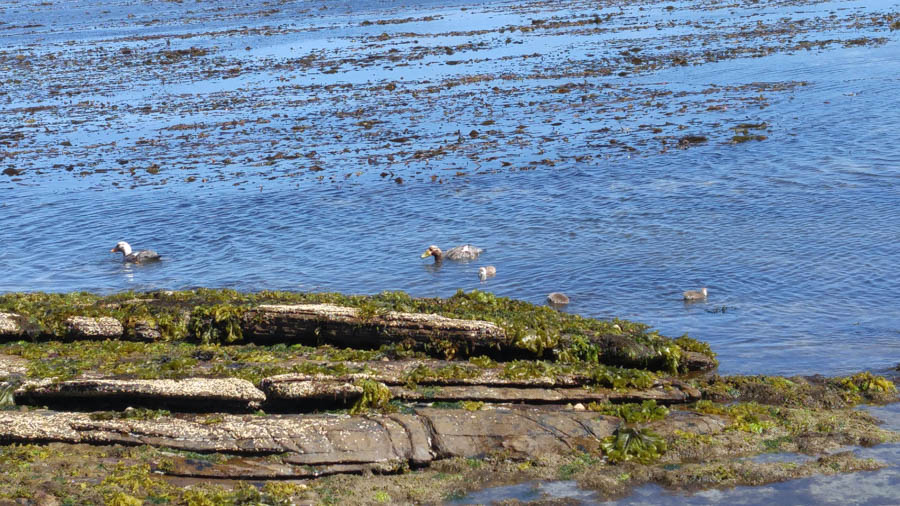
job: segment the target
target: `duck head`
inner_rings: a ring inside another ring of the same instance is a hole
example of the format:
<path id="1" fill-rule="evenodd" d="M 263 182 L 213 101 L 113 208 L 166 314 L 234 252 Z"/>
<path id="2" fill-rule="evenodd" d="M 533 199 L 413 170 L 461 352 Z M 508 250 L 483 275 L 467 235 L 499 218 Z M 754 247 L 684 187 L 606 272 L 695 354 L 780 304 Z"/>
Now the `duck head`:
<path id="1" fill-rule="evenodd" d="M 122 252 L 124 256 L 129 256 L 132 252 L 132 248 L 127 242 L 123 241 L 119 241 L 115 246 L 110 252 Z"/>
<path id="2" fill-rule="evenodd" d="M 438 262 L 442 261 L 443 254 L 442 250 L 435 245 L 431 245 L 422 253 L 421 258 L 426 258 L 432 255 L 435 259 L 435 262 Z"/>

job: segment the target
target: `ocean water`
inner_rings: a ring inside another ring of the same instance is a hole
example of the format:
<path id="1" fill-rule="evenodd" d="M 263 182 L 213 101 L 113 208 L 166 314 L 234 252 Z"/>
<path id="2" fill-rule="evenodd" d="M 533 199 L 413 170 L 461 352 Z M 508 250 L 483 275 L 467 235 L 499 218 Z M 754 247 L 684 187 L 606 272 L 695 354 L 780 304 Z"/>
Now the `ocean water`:
<path id="1" fill-rule="evenodd" d="M 895 13 L 897 2 L 837 2 L 739 7 L 722 4 L 596 8 L 598 16 L 610 13 L 609 29 L 585 35 L 583 25 L 543 33 L 498 31 L 498 27 L 578 19 L 578 2 L 523 7 L 505 3 L 343 4 L 319 14 L 302 1 L 269 16 L 180 17 L 179 6 L 100 2 L 58 20 L 59 12 L 8 2 L 4 76 L 20 83 L 8 88 L 0 127 L 24 138 L 7 141 L 0 166 L 21 172 L 0 177 L 0 291 L 100 291 L 178 289 L 196 286 L 366 293 L 400 289 L 418 296 L 449 296 L 457 290 L 483 290 L 540 304 L 552 290 L 570 295 L 572 313 L 643 321 L 674 337 L 685 333 L 713 344 L 724 373 L 839 374 L 865 369 L 884 371 L 900 363 L 900 240 L 900 155 L 895 142 L 900 120 L 900 36 L 883 26 L 853 27 L 855 18 Z M 649 70 L 630 68 L 620 49 L 637 46 L 644 60 L 665 56 L 665 47 L 701 43 L 725 56 Z M 445 247 L 473 243 L 488 250 L 476 263 L 435 266 L 418 256 L 430 243 Z M 771 21 L 770 34 L 740 41 L 773 48 L 751 59 L 738 53 L 718 35 Z M 151 266 L 125 266 L 108 250 L 120 239 L 161 252 L 165 261 Z M 208 48 L 207 60 L 161 64 L 163 51 Z M 799 40 L 850 40 L 861 37 L 882 38 L 878 43 L 796 48 Z M 789 37 L 780 33 L 790 16 L 822 27 Z M 299 72 L 288 64 L 310 53 L 328 64 Z M 706 303 L 684 305 L 680 292 L 708 286 Z M 730 143 L 742 122 L 766 140 Z M 228 79 L 215 73 L 217 64 L 251 69 Z M 477 268 L 495 264 L 497 277 L 480 284 Z M 588 74 L 598 60 L 625 74 Z M 175 138 L 181 125 L 216 125 Z M 264 161 L 291 150 L 302 154 L 289 161 Z M 247 123 L 240 134 L 227 132 L 227 120 Z M 707 142 L 677 144 L 687 134 L 705 136 Z M 396 82 L 404 94 L 371 91 Z M 127 46 L 139 61 L 116 62 Z M 377 123 L 371 130 L 353 126 L 366 119 Z M 443 151 L 430 159 L 420 154 L 427 149 Z M 484 83 L 459 81 L 485 75 Z"/>
<path id="2" fill-rule="evenodd" d="M 476 289 L 542 304 L 548 292 L 563 291 L 572 299 L 567 311 L 600 318 L 618 317 L 644 322 L 671 336 L 688 335 L 711 343 L 724 374 L 846 374 L 865 369 L 888 374 L 900 361 L 900 148 L 900 29 L 900 1 L 686 2 L 588 2 L 422 1 L 245 3 L 225 0 L 197 3 L 97 0 L 61 4 L 0 0 L 0 291 L 102 292 L 210 287 L 366 293 L 400 289 L 417 296 L 445 296 Z M 643 488 L 623 502 L 820 502 L 837 488 L 867 492 L 847 499 L 875 504 L 896 502 L 897 447 L 869 449 L 894 466 L 885 471 L 686 497 Z M 591 503 L 594 497 L 564 482 L 486 491 L 474 501 L 560 497 Z M 436 266 L 418 256 L 432 243 L 446 248 L 467 242 L 487 249 L 477 262 Z M 109 250 L 119 239 L 163 254 L 163 262 L 145 266 L 125 265 Z M 708 301 L 685 305 L 680 293 L 706 286 Z M 498 276 L 480 283 L 476 270 L 494 264 Z M 896 425 L 896 409 L 880 414 Z"/>

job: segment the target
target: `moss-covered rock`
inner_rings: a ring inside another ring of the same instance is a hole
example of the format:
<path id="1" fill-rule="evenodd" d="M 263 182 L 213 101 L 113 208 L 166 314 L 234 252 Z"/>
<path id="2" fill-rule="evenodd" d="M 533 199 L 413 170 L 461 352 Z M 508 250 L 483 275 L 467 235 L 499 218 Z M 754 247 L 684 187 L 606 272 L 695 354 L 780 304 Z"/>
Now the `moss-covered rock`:
<path id="1" fill-rule="evenodd" d="M 439 501 L 482 486 L 539 479 L 571 479 L 611 497 L 643 482 L 693 488 L 762 483 L 812 474 L 878 467 L 877 463 L 847 457 L 814 459 L 796 466 L 739 462 L 734 459 L 775 451 L 804 453 L 818 457 L 847 445 L 870 445 L 900 440 L 897 433 L 881 429 L 869 414 L 850 408 L 861 402 L 889 402 L 897 398 L 892 381 L 866 372 L 845 377 L 679 376 L 682 372 L 713 367 L 716 356 L 708 346 L 685 336 L 671 340 L 638 323 L 590 319 L 479 292 L 459 293 L 447 299 L 416 299 L 394 291 L 371 296 L 274 292 L 241 293 L 228 290 L 197 290 L 182 292 L 125 293 L 101 297 L 90 294 L 8 294 L 0 296 L 10 341 L 0 345 L 1 396 L 41 379 L 47 393 L 55 395 L 69 388 L 127 385 L 140 390 L 142 380 L 245 379 L 281 403 L 263 404 L 279 414 L 228 415 L 209 402 L 195 415 L 180 406 L 142 404 L 136 396 L 122 401 L 133 409 L 87 413 L 34 412 L 22 405 L 0 408 L 9 432 L 2 440 L 29 443 L 21 453 L 13 446 L 0 447 L 0 470 L 11 478 L 0 486 L 0 497 L 19 497 L 24 487 L 73 502 L 205 504 L 210 501 L 351 501 L 343 486 L 372 500 Z M 430 315 L 496 330 L 493 345 L 479 349 L 471 340 L 424 334 L 419 344 L 404 339 L 341 349 L 324 337 L 298 343 L 277 335 L 263 344 L 250 343 L 261 305 L 326 304 L 339 308 L 366 332 L 390 332 L 377 326 L 396 315 Z M 69 441 L 66 450 L 98 487 L 88 491 L 63 485 L 78 479 L 55 453 L 30 442 Z M 165 481 L 169 475 L 235 479 L 238 485 L 227 489 L 206 483 L 186 491 Z M 25 473 L 32 455 L 40 455 L 55 475 L 69 478 L 47 489 L 41 473 Z M 105 444 L 115 464 L 103 471 L 93 464 L 98 455 L 79 443 Z M 251 490 L 241 480 L 250 477 L 279 480 Z M 312 480 L 300 488 L 281 481 L 299 477 Z M 346 473 L 379 473 L 361 481 Z M 124 452 L 116 443 L 143 445 Z M 578 401 L 590 408 L 563 406 Z M 15 454 L 19 464 L 2 456 Z M 81 403 L 86 410 L 102 407 Z M 73 332 L 73 321 L 84 330 Z"/>
<path id="2" fill-rule="evenodd" d="M 358 332 L 367 327 L 390 336 L 395 330 L 383 321 L 392 313 L 430 315 L 462 321 L 482 321 L 499 329 L 491 332 L 491 341 L 442 335 L 441 326 L 423 342 L 420 350 L 444 358 L 475 356 L 486 353 L 496 358 L 542 358 L 560 362 L 588 362 L 673 372 L 716 367 L 714 355 L 707 346 L 684 336 L 676 340 L 663 337 L 643 324 L 619 320 L 606 321 L 583 317 L 479 291 L 460 292 L 446 299 L 413 298 L 403 292 L 385 292 L 371 296 L 349 296 L 333 293 L 254 292 L 244 293 L 228 290 L 197 289 L 179 292 L 124 293 L 102 296 L 86 293 L 55 294 L 35 293 L 0 294 L 0 311 L 15 320 L 19 330 L 6 336 L 28 336 L 38 339 L 60 339 L 91 336 L 71 333 L 68 323 L 73 318 L 113 318 L 121 324 L 123 336 L 144 339 L 155 337 L 168 341 L 190 338 L 205 343 L 239 343 L 259 332 L 260 314 L 251 310 L 264 305 L 293 305 L 326 304 L 354 309 L 354 321 L 340 327 L 340 332 Z M 327 332 L 320 336 L 305 344 L 317 345 L 327 342 Z M 364 347 L 375 348 L 392 341 L 376 341 Z"/>
<path id="3" fill-rule="evenodd" d="M 830 378 L 822 376 L 803 377 L 757 376 L 735 376 L 725 377 L 713 376 L 699 384 L 705 398 L 719 402 L 738 401 L 753 401 L 765 404 L 814 407 L 841 407 L 852 406 L 863 402 L 874 403 L 894 402 L 897 398 L 896 386 L 887 378 L 874 375 L 869 372 L 863 372 L 851 376 Z"/>

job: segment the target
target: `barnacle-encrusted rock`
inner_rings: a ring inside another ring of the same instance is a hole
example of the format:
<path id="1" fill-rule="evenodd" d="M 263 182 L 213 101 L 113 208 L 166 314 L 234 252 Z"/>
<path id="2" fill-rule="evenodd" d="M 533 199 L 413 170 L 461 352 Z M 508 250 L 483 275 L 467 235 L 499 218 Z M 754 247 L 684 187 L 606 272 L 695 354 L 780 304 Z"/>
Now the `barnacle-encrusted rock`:
<path id="1" fill-rule="evenodd" d="M 157 324 L 147 320 L 140 320 L 134 323 L 132 332 L 129 337 L 141 341 L 157 341 L 161 339 L 162 335 Z"/>
<path id="2" fill-rule="evenodd" d="M 411 414 L 353 416 L 347 415 L 223 415 L 213 422 L 200 417 L 161 417 L 150 420 L 130 419 L 99 420 L 86 413 L 39 411 L 20 412 L 0 410 L 0 443 L 57 442 L 103 444 L 141 444 L 200 452 L 220 452 L 234 454 L 280 454 L 284 463 L 307 466 L 359 465 L 363 464 L 420 465 L 439 458 L 458 457 L 473 457 L 496 451 L 506 451 L 511 457 L 532 458 L 551 453 L 567 453 L 578 447 L 594 444 L 613 433 L 620 423 L 619 419 L 588 412 L 553 409 L 498 409 L 475 411 L 422 408 Z"/>
<path id="3" fill-rule="evenodd" d="M 0 339 L 18 339 L 24 335 L 23 323 L 24 319 L 21 315 L 10 313 L 0 312 Z"/>
<path id="4" fill-rule="evenodd" d="M 242 327 L 245 339 L 259 343 L 284 341 L 315 345 L 325 341 L 337 346 L 372 347 L 406 341 L 421 347 L 433 343 L 435 339 L 447 340 L 462 348 L 473 350 L 496 348 L 506 343 L 506 335 L 502 328 L 491 322 L 450 318 L 432 314 L 392 312 L 368 315 L 356 308 L 326 304 L 302 304 L 298 305 L 261 305 L 248 311 L 244 316 Z"/>
<path id="5" fill-rule="evenodd" d="M 643 390 L 631 390 L 619 392 L 609 389 L 561 388 L 532 388 L 502 387 L 479 385 L 453 386 L 408 388 L 403 386 L 389 386 L 392 397 L 406 401 L 442 401 L 447 402 L 468 400 L 495 403 L 561 404 L 583 402 L 609 402 L 618 403 L 654 400 L 662 404 L 688 402 L 693 398 L 678 389 L 665 390 L 661 388 L 654 388 Z"/>
<path id="6" fill-rule="evenodd" d="M 362 387 L 351 382 L 312 379 L 296 381 L 274 381 L 270 378 L 265 378 L 261 386 L 267 398 L 267 408 L 272 407 L 280 409 L 321 409 L 325 407 L 343 407 L 350 406 L 363 395 L 364 391 Z"/>
<path id="7" fill-rule="evenodd" d="M 109 317 L 101 317 L 97 318 L 78 316 L 72 316 L 65 320 L 68 337 L 79 339 L 114 339 L 121 338 L 124 332 L 124 328 L 121 322 L 115 318 Z"/>
<path id="8" fill-rule="evenodd" d="M 6 378 L 17 375 L 26 375 L 30 361 L 21 357 L 13 355 L 0 354 L 0 378 Z"/>
<path id="9" fill-rule="evenodd" d="M 150 380 L 85 379 L 60 382 L 45 380 L 25 382 L 15 393 L 16 403 L 71 407 L 116 408 L 135 405 L 183 409 L 187 411 L 198 411 L 212 408 L 226 411 L 256 409 L 265 399 L 265 394 L 256 388 L 249 381 L 237 378 L 190 378 L 178 380 L 163 379 Z"/>
<path id="10" fill-rule="evenodd" d="M 362 380 L 372 380 L 385 384 L 394 398 L 406 401 L 441 401 L 448 402 L 468 400 L 496 403 L 562 404 L 580 402 L 637 402 L 653 399 L 663 404 L 684 403 L 700 400 L 700 391 L 678 379 L 659 379 L 647 388 L 612 389 L 595 386 L 590 375 L 574 373 L 528 378 L 510 378 L 502 376 L 503 368 L 479 368 L 470 364 L 456 365 L 451 362 L 414 360 L 389 363 L 366 363 L 364 372 L 335 375 L 319 374 L 284 374 L 263 379 L 260 387 L 266 394 L 268 402 L 273 405 L 303 407 L 326 401 L 331 405 L 349 405 L 362 394 L 362 388 L 354 384 Z M 440 376 L 443 368 L 452 370 L 456 375 Z M 419 371 L 420 377 L 413 376 Z"/>

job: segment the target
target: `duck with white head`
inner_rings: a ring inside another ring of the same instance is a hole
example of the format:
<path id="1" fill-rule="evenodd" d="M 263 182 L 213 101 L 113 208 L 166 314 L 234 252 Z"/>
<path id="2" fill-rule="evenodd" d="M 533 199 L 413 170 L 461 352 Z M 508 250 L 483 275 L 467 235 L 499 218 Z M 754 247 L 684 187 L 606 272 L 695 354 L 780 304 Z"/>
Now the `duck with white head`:
<path id="1" fill-rule="evenodd" d="M 114 253 L 120 251 L 123 255 L 123 261 L 127 263 L 134 263 L 138 264 L 156 261 L 160 260 L 160 255 L 154 251 L 148 250 L 133 251 L 130 245 L 124 241 L 120 241 L 109 251 Z"/>

